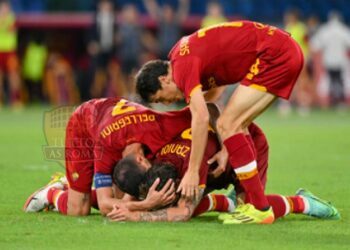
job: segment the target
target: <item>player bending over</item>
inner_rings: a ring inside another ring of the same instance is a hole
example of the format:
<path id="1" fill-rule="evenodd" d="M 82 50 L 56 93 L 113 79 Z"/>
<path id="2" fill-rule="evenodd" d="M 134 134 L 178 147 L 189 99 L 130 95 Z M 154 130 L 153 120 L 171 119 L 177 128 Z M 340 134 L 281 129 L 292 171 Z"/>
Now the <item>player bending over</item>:
<path id="1" fill-rule="evenodd" d="M 190 35 L 181 38 L 169 53 L 169 61 L 156 60 L 148 62 L 142 67 L 137 76 L 137 91 L 145 101 L 154 102 L 170 103 L 185 98 L 189 104 L 192 115 L 192 149 L 188 169 L 178 188 L 185 197 L 192 198 L 198 193 L 199 174 L 198 173 L 203 157 L 207 140 L 207 130 L 209 117 L 205 102 L 203 91 L 214 90 L 221 86 L 239 83 L 218 121 L 218 131 L 224 145 L 219 153 L 213 159 L 218 160 L 220 172 L 224 171 L 228 159 L 246 193 L 254 207 L 247 210 L 249 205 L 245 204 L 240 207 L 232 219 L 232 223 L 241 223 L 239 218 L 248 217 L 256 223 L 274 223 L 274 214 L 264 193 L 263 186 L 258 175 L 256 158 L 252 141 L 247 131 L 249 124 L 259 115 L 278 97 L 288 99 L 303 66 L 303 56 L 300 48 L 288 33 L 269 25 L 247 21 L 237 21 L 218 24 L 211 27 L 201 29 Z"/>
<path id="2" fill-rule="evenodd" d="M 115 204 L 121 204 L 120 200 L 116 198 L 112 188 L 112 174 L 115 164 L 124 156 L 131 154 L 136 155 L 145 171 L 148 167 L 145 161 L 143 146 L 147 149 L 147 155 L 153 155 L 165 144 L 190 125 L 191 115 L 188 109 L 172 112 L 158 112 L 147 108 L 141 105 L 118 98 L 104 98 L 91 100 L 80 105 L 73 113 L 67 125 L 65 145 L 66 177 L 68 181 L 68 191 L 62 192 L 63 186 L 59 178 L 55 178 L 46 186 L 33 193 L 27 200 L 24 206 L 24 212 L 35 212 L 40 211 L 51 204 L 56 204 L 56 207 L 61 213 L 74 216 L 81 216 L 90 214 L 91 204 L 97 204 L 103 216 L 110 212 Z M 91 191 L 93 179 L 97 193 Z M 148 209 L 151 207 L 143 207 Z"/>

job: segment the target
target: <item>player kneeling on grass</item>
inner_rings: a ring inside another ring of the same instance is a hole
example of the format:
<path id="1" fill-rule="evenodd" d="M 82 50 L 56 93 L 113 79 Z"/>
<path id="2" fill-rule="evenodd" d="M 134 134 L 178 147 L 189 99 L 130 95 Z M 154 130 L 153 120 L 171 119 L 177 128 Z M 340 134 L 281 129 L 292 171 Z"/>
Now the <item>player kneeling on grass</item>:
<path id="1" fill-rule="evenodd" d="M 131 211 L 125 207 L 115 206 L 113 211 L 107 215 L 112 221 L 186 221 L 193 217 L 208 211 L 221 211 L 212 208 L 214 202 L 219 207 L 225 207 L 225 200 L 215 201 L 215 196 L 222 196 L 234 204 L 233 209 L 237 203 L 235 196 L 237 187 L 230 192 L 228 197 L 221 195 L 209 194 L 204 197 L 200 202 L 196 201 L 190 201 L 178 195 L 168 207 L 150 211 Z M 276 218 L 283 217 L 291 213 L 298 214 L 303 214 L 322 219 L 339 219 L 340 216 L 336 208 L 328 202 L 317 197 L 307 190 L 299 189 L 295 196 L 269 195 L 265 195 L 273 209 L 274 214 Z M 180 181 L 178 174 L 174 165 L 167 163 L 162 164 L 157 164 L 151 167 L 147 172 L 143 180 L 139 186 L 137 193 L 141 199 L 146 196 L 148 192 L 154 192 L 158 190 L 164 190 L 165 186 L 170 187 L 169 183 L 170 179 L 173 186 L 176 182 L 176 187 Z M 238 224 L 231 222 L 234 217 L 235 213 L 234 211 L 230 213 L 221 213 L 218 218 L 224 224 Z M 242 224 L 254 223 L 248 218 L 242 220 Z M 238 185 L 238 181 L 226 183 L 226 185 L 234 183 Z M 245 196 L 241 192 L 240 197 Z M 170 195 L 170 191 L 166 192 Z M 175 196 L 175 192 L 172 194 Z"/>
<path id="2" fill-rule="evenodd" d="M 100 212 L 104 215 L 110 212 L 115 204 L 119 204 L 121 200 L 115 199 L 112 187 L 112 175 L 114 166 L 123 157 L 132 153 L 144 158 L 143 146 L 147 148 L 149 156 L 153 156 L 159 149 L 189 126 L 191 121 L 190 111 L 186 108 L 180 111 L 168 112 L 159 112 L 121 98 L 110 98 L 93 99 L 82 104 L 73 112 L 66 127 L 65 150 L 65 157 L 66 177 L 69 183 L 67 192 L 61 192 L 62 185 L 58 178 L 54 178 L 49 184 L 33 193 L 27 200 L 24 206 L 24 212 L 36 212 L 40 211 L 52 203 L 57 204 L 60 213 L 75 216 L 84 216 L 90 213 L 91 206 L 97 199 Z M 95 193 L 91 190 L 93 181 L 96 189 Z"/>
<path id="3" fill-rule="evenodd" d="M 36 193 L 35 200 L 35 207 L 32 207 L 33 211 L 38 212 L 43 211 L 56 211 L 62 214 L 66 214 L 67 210 L 67 204 L 68 188 L 69 184 L 64 174 L 62 173 L 55 173 L 51 178 L 51 180 L 47 186 Z M 166 185 L 160 190 L 154 192 L 150 191 L 148 193 L 141 201 L 136 199 L 120 190 L 117 186 L 113 185 L 114 198 L 118 199 L 119 206 L 125 206 L 128 210 L 151 209 L 157 207 L 166 205 L 173 201 L 174 186 Z M 121 178 L 131 179 L 132 176 L 136 182 L 140 182 L 150 165 L 144 156 L 134 153 L 132 158 L 129 156 L 124 159 L 124 164 L 136 166 L 127 172 L 120 172 Z M 91 191 L 91 208 L 99 209 L 97 201 L 96 189 L 93 187 Z M 159 184 L 156 181 L 153 190 Z M 172 184 L 170 180 L 168 184 Z"/>
<path id="4" fill-rule="evenodd" d="M 233 212 L 229 214 L 222 214 L 220 217 L 224 224 L 238 224 L 234 215 L 242 208 L 254 210 L 252 205 L 244 206 L 240 206 L 235 210 L 237 203 L 236 195 L 246 202 L 249 202 L 250 196 L 246 195 L 231 166 L 227 165 L 225 172 L 218 176 L 214 176 L 216 165 L 209 166 L 207 159 L 213 154 L 220 149 L 217 139 L 212 131 L 209 131 L 208 144 L 206 148 L 203 161 L 200 170 L 201 196 L 215 189 L 227 188 L 228 184 L 234 184 L 235 188 L 228 196 L 212 194 L 205 195 L 201 200 L 189 200 L 182 197 L 177 199 L 173 202 L 171 207 L 158 210 L 159 211 L 131 211 L 123 206 L 115 206 L 113 211 L 107 215 L 111 220 L 118 221 L 186 221 L 192 217 L 208 211 Z M 175 197 L 175 193 L 171 194 L 173 188 L 165 191 L 164 187 L 171 188 L 169 187 L 177 186 L 187 171 L 191 144 L 190 136 L 189 130 L 185 130 L 181 135 L 165 146 L 159 151 L 156 157 L 154 166 L 149 169 L 144 177 L 140 174 L 138 174 L 133 171 L 137 166 L 131 165 L 123 160 L 119 162 L 114 171 L 114 181 L 119 187 L 123 191 L 135 197 L 144 198 L 149 190 L 155 192 L 161 189 L 169 196 Z M 300 189 L 295 196 L 269 195 L 265 196 L 272 208 L 276 219 L 291 213 L 301 213 L 320 218 L 337 219 L 340 217 L 336 209 L 331 205 L 315 196 L 306 190 Z M 266 138 L 261 129 L 254 124 L 250 124 L 249 130 L 255 146 L 258 166 L 258 175 L 265 188 L 268 163 L 268 146 Z M 240 223 L 255 223 L 254 219 L 255 217 L 253 211 L 252 216 L 248 218 L 240 218 Z M 168 183 L 170 179 L 173 184 Z"/>

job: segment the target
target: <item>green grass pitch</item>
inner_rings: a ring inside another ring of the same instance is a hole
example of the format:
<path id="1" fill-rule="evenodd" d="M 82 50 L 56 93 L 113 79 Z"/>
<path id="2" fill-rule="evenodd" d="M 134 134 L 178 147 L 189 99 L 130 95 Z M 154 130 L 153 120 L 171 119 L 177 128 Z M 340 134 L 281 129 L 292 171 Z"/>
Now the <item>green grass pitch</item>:
<path id="1" fill-rule="evenodd" d="M 321 197 L 332 201 L 338 208 L 342 216 L 341 221 L 323 221 L 302 216 L 289 216 L 271 225 L 222 226 L 216 219 L 216 214 L 209 214 L 185 223 L 110 223 L 95 212 L 92 216 L 84 218 L 74 218 L 61 216 L 55 213 L 24 214 L 21 207 L 28 195 L 48 181 L 51 174 L 62 169 L 59 165 L 44 160 L 42 148 L 45 143 L 42 125 L 44 108 L 30 108 L 16 114 L 4 108 L 0 113 L 0 245 L 0 249 L 177 249 L 350 249 L 350 113 L 315 112 L 309 117 L 303 118 L 293 115 L 287 118 L 280 118 L 272 111 L 265 114 L 258 121 L 266 133 L 270 143 L 270 163 L 267 193 L 293 194 L 298 187 L 305 187 Z"/>

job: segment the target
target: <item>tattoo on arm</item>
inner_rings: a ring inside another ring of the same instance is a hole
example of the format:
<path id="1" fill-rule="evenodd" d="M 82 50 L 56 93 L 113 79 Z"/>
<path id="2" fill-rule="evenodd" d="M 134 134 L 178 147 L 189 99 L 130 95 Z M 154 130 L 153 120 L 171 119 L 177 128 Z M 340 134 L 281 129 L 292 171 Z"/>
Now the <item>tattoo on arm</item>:
<path id="1" fill-rule="evenodd" d="M 167 209 L 163 209 L 161 210 L 150 212 L 141 212 L 140 217 L 140 221 L 145 221 L 149 222 L 156 221 L 168 221 L 168 218 Z"/>
<path id="2" fill-rule="evenodd" d="M 184 208 L 185 210 L 184 214 L 173 215 L 169 212 L 169 209 L 176 209 L 174 208 L 169 208 L 156 211 L 145 212 L 141 212 L 140 215 L 140 221 L 148 222 L 165 221 L 173 221 L 175 222 L 186 221 L 191 218 L 192 215 L 195 209 L 199 203 L 203 195 L 204 191 L 204 189 L 200 189 L 199 199 L 194 199 L 191 201 L 187 201 Z"/>
<path id="3" fill-rule="evenodd" d="M 194 199 L 191 201 L 186 202 L 185 207 L 186 211 L 184 214 L 175 216 L 172 219 L 172 221 L 186 221 L 190 219 L 195 209 L 198 205 L 202 198 L 204 193 L 204 189 L 201 188 L 199 191 L 199 195 L 198 199 Z"/>
<path id="4" fill-rule="evenodd" d="M 187 221 L 191 217 L 195 207 L 191 204 L 188 203 L 185 205 L 186 213 L 182 215 L 178 215 L 173 217 L 173 221 L 176 222 Z"/>

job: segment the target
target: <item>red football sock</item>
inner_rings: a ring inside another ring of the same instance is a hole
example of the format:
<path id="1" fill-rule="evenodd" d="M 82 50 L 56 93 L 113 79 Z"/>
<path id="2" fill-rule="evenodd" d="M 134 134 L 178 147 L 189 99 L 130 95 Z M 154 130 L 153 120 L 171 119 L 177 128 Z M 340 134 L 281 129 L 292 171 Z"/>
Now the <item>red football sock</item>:
<path id="1" fill-rule="evenodd" d="M 301 196 L 287 196 L 286 198 L 289 203 L 289 204 L 291 208 L 291 212 L 294 213 L 303 213 L 307 212 L 308 208 L 308 204 L 305 201 Z"/>
<path id="2" fill-rule="evenodd" d="M 202 199 L 196 208 L 192 216 L 194 217 L 209 211 L 228 212 L 232 212 L 235 207 L 233 202 L 231 199 L 224 195 L 216 194 L 209 194 L 202 198 Z"/>
<path id="3" fill-rule="evenodd" d="M 210 200 L 207 194 L 206 196 L 202 198 L 200 202 L 195 209 L 192 216 L 194 217 L 204 213 L 208 211 L 209 211 L 210 207 Z"/>
<path id="4" fill-rule="evenodd" d="M 255 160 L 257 156 L 257 152 L 256 151 L 254 142 L 250 134 L 246 134 L 245 136 L 249 144 L 252 149 L 254 154 L 254 155 Z"/>
<path id="5" fill-rule="evenodd" d="M 252 204 L 259 210 L 265 210 L 269 208 L 269 204 L 264 194 L 263 186 L 262 185 L 258 173 L 255 155 L 254 148 L 250 146 L 250 142 L 243 133 L 240 133 L 230 137 L 224 141 L 226 147 L 229 155 L 229 161 L 246 193 L 248 194 Z"/>
<path id="6" fill-rule="evenodd" d="M 275 218 L 279 218 L 287 215 L 290 213 L 303 213 L 305 212 L 305 208 L 306 206 L 303 198 L 299 196 L 292 196 L 272 195 L 268 195 L 266 196 L 268 200 L 270 205 L 272 206 L 275 217 Z"/>
<path id="7" fill-rule="evenodd" d="M 266 195 L 267 198 L 270 205 L 272 206 L 275 218 L 276 219 L 285 216 L 290 213 L 290 208 L 287 200 L 284 196 L 278 195 Z"/>
<path id="8" fill-rule="evenodd" d="M 51 188 L 48 192 L 47 196 L 49 203 L 54 205 L 57 210 L 62 214 L 66 215 L 67 213 L 68 194 L 68 191 L 64 191 L 59 189 Z"/>

